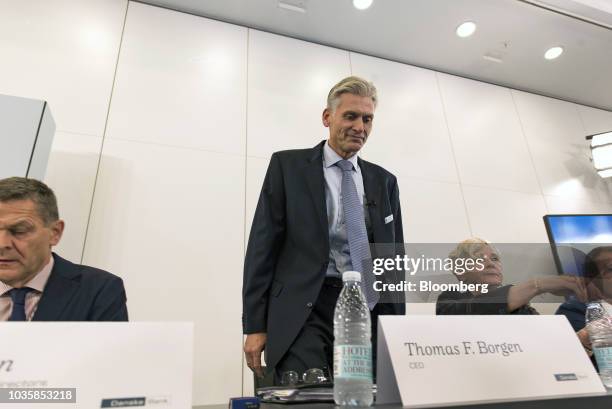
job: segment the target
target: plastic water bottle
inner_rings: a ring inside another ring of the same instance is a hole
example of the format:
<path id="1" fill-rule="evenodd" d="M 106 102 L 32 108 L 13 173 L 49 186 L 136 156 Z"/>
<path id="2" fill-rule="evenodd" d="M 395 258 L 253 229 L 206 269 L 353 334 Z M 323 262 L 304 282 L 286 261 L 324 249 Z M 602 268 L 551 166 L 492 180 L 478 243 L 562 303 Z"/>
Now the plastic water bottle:
<path id="1" fill-rule="evenodd" d="M 371 318 L 369 309 L 360 288 L 361 276 L 359 272 L 350 271 L 343 274 L 344 285 L 336 303 L 334 318 L 334 400 L 337 405 L 346 406 L 369 406 L 373 403 L 372 382 Z"/>
<path id="2" fill-rule="evenodd" d="M 603 306 L 601 301 L 592 302 L 587 305 L 586 320 L 586 326 L 591 342 L 593 351 L 599 370 L 600 377 L 604 385 L 608 388 L 612 388 L 612 318 Z"/>

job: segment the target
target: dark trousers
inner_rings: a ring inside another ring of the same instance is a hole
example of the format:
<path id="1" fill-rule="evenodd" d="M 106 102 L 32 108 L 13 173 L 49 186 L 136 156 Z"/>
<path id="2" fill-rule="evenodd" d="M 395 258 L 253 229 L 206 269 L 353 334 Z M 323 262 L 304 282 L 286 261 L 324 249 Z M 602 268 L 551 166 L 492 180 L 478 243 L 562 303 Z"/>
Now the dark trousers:
<path id="1" fill-rule="evenodd" d="M 334 309 L 343 285 L 341 279 L 331 278 L 326 278 L 312 311 L 297 337 L 274 369 L 274 384 L 280 386 L 283 372 L 296 371 L 301 379 L 305 370 L 315 368 L 322 369 L 330 381 L 333 376 L 333 345 L 334 341 L 333 326 Z M 395 314 L 391 304 L 378 303 L 371 312 L 372 331 L 371 332 L 373 368 L 374 382 L 376 379 L 377 331 L 378 315 Z"/>
<path id="2" fill-rule="evenodd" d="M 296 371 L 301 379 L 305 370 L 315 368 L 322 369 L 327 376 L 333 375 L 333 321 L 334 311 L 337 299 L 342 289 L 342 283 L 340 279 L 327 278 L 324 283 L 309 317 L 289 349 L 281 359 L 274 370 L 274 383 L 279 386 L 283 373 L 289 371 Z"/>

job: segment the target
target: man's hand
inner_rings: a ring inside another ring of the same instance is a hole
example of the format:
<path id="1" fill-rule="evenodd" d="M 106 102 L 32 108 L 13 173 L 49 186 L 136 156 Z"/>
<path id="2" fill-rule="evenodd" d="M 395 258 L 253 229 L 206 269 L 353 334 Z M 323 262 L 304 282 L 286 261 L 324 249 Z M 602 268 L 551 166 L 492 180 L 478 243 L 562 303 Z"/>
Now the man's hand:
<path id="1" fill-rule="evenodd" d="M 267 333 L 254 333 L 252 334 L 247 334 L 244 346 L 244 351 L 246 359 L 247 365 L 259 378 L 264 378 L 263 370 L 261 364 L 261 355 L 266 343 L 267 337 Z"/>
<path id="2" fill-rule="evenodd" d="M 587 290 L 588 300 L 601 300 L 606 298 L 596 284 L 594 280 L 591 280 L 587 286 Z M 600 280 L 602 279 L 597 279 Z"/>
<path id="3" fill-rule="evenodd" d="M 588 355 L 591 356 L 593 355 L 592 351 L 592 347 L 588 333 L 586 327 L 576 333 L 581 343 L 585 349 Z"/>

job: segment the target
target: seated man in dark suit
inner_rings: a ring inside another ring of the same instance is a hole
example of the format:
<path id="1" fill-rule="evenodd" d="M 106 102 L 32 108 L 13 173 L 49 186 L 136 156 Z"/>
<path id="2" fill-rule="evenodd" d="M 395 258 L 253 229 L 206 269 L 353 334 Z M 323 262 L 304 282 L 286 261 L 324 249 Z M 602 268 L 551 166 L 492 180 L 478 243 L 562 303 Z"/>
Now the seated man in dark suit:
<path id="1" fill-rule="evenodd" d="M 53 191 L 41 181 L 17 177 L 0 180 L 0 321 L 128 321 L 126 296 L 122 280 L 107 272 L 91 267 L 74 264 L 51 252 L 52 247 L 59 243 L 64 229 L 64 222 L 59 219 L 57 204 Z"/>
<path id="2" fill-rule="evenodd" d="M 612 246 L 601 246 L 595 248 L 589 252 L 585 259 L 584 274 L 588 292 L 588 301 L 601 301 L 608 304 L 612 304 Z M 579 331 L 585 327 L 586 303 L 571 297 L 559 307 L 556 314 L 561 314 L 566 316 L 575 331 Z"/>
<path id="3" fill-rule="evenodd" d="M 589 252 L 584 261 L 584 277 L 587 287 L 587 302 L 598 301 L 608 310 L 612 309 L 612 246 L 601 246 L 595 248 Z M 570 298 L 559 307 L 555 314 L 565 315 L 575 331 L 581 336 L 581 340 L 591 358 L 593 364 L 597 367 L 594 357 L 591 350 L 591 344 L 585 327 L 586 323 L 585 317 L 587 308 L 587 303 L 575 298 Z"/>

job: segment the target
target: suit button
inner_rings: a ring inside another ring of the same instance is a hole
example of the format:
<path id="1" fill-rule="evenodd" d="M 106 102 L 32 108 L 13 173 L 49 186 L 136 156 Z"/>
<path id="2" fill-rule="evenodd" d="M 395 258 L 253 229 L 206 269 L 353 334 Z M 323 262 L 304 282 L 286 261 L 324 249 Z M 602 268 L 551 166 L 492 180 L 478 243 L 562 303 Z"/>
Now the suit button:
<path id="1" fill-rule="evenodd" d="M 311 308 L 313 307 L 313 303 L 312 302 L 308 302 L 306 305 L 307 308 Z"/>

